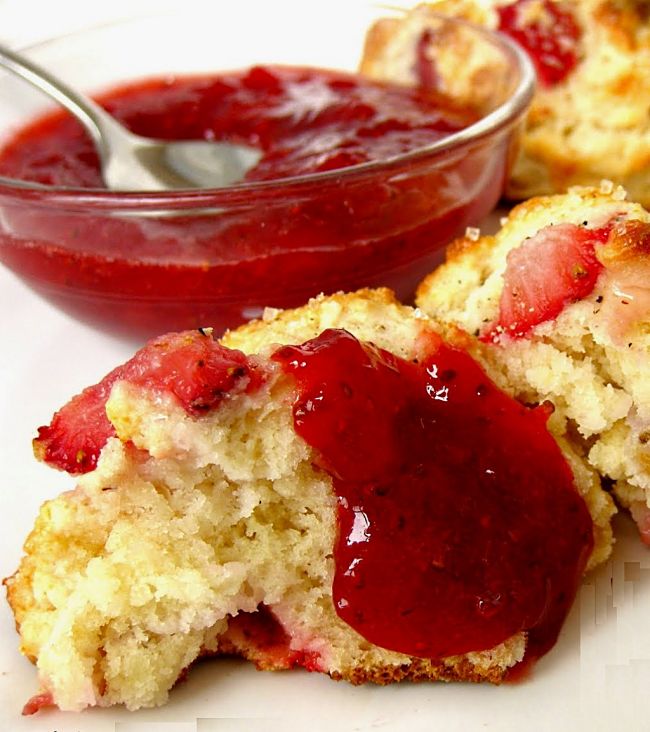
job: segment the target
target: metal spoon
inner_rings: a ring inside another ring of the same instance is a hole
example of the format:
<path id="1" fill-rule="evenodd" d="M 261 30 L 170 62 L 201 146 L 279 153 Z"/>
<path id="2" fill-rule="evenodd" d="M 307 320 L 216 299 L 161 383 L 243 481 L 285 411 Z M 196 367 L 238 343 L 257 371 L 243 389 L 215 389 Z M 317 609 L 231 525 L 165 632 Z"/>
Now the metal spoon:
<path id="1" fill-rule="evenodd" d="M 224 187 L 242 180 L 248 170 L 255 166 L 263 154 L 260 149 L 239 144 L 204 141 L 166 141 L 142 137 L 131 133 L 91 99 L 77 92 L 42 68 L 14 51 L 0 44 L 0 66 L 20 77 L 50 96 L 67 109 L 80 121 L 91 137 L 99 155 L 103 180 L 107 187 L 113 190 L 162 191 L 179 189 Z"/>

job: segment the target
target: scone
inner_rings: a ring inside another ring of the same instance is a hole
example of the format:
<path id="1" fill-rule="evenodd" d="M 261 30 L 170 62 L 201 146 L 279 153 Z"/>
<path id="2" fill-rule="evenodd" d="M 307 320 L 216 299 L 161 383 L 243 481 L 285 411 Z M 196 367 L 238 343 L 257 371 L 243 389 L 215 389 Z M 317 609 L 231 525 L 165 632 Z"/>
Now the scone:
<path id="1" fill-rule="evenodd" d="M 565 195 L 535 198 L 516 207 L 495 236 L 465 238 L 450 245 L 446 262 L 420 285 L 417 298 L 420 308 L 449 326 L 459 327 L 476 337 L 474 352 L 491 375 L 509 393 L 528 404 L 551 403 L 555 409 L 548 425 L 557 438 L 569 441 L 573 450 L 601 475 L 606 488 L 612 488 L 619 501 L 633 513 L 645 543 L 650 543 L 650 215 L 640 205 L 624 201 L 624 191 L 605 184 L 599 189 L 575 188 Z"/>
<path id="2" fill-rule="evenodd" d="M 381 20 L 369 31 L 361 71 L 375 78 L 388 78 L 406 83 L 445 84 L 448 75 L 436 73 L 439 51 L 435 49 L 435 34 L 431 11 L 458 17 L 504 32 L 524 46 L 537 68 L 539 84 L 526 124 L 520 152 L 507 187 L 507 195 L 514 199 L 565 191 L 571 185 L 597 185 L 603 177 L 625 186 L 632 198 L 650 206 L 650 13 L 644 0 L 442 0 L 419 6 L 402 17 Z M 471 85 L 472 66 L 458 69 L 451 79 L 466 77 Z M 477 76 L 473 84 L 480 93 L 481 81 Z"/>
<path id="3" fill-rule="evenodd" d="M 396 302 L 387 289 L 318 298 L 299 310 L 275 313 L 226 335 L 221 345 L 205 330 L 162 336 L 62 409 L 34 442 L 37 454 L 52 465 L 79 475 L 77 489 L 44 504 L 17 572 L 5 581 L 24 653 L 37 664 L 41 690 L 24 709 L 29 714 L 48 704 L 75 711 L 91 705 L 124 704 L 131 709 L 164 703 L 172 686 L 200 655 L 239 654 L 263 669 L 302 667 L 354 683 L 436 679 L 499 682 L 523 661 L 532 661 L 552 647 L 585 568 L 601 560 L 610 551 L 610 500 L 564 438 L 556 442 L 546 428 L 549 409 L 524 407 L 499 390 L 464 349 L 462 333 L 445 344 L 428 318 Z"/>

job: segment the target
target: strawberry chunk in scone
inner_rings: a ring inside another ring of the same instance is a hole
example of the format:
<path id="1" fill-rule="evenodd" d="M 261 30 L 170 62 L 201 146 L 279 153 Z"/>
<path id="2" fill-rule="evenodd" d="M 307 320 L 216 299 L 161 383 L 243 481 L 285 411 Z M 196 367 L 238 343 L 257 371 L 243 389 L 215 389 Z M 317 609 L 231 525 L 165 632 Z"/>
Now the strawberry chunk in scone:
<path id="1" fill-rule="evenodd" d="M 172 395 L 188 413 L 195 416 L 214 408 L 231 392 L 253 387 L 261 381 L 262 377 L 254 362 L 238 351 L 225 348 L 213 339 L 210 328 L 161 336 L 151 341 L 130 360 L 112 371 L 101 381 L 74 397 L 55 414 L 50 424 L 39 428 L 38 435 L 33 444 L 36 456 L 50 465 L 73 474 L 82 474 L 94 469 L 101 450 L 115 431 L 106 414 L 105 406 L 114 384 L 122 380 L 159 393 L 163 392 Z"/>
<path id="2" fill-rule="evenodd" d="M 544 227 L 508 254 L 497 322 L 484 335 L 485 340 L 497 340 L 504 334 L 515 337 L 525 336 L 534 326 L 557 317 L 567 304 L 581 300 L 592 292 L 603 266 L 596 256 L 596 246 L 606 242 L 611 229 L 610 224 L 594 229 L 567 223 Z"/>
<path id="3" fill-rule="evenodd" d="M 534 64 L 540 84 L 548 88 L 565 80 L 579 61 L 578 49 L 582 34 L 568 3 L 551 0 L 517 0 L 514 2 L 496 7 L 499 18 L 498 29 L 515 40 L 526 50 Z"/>

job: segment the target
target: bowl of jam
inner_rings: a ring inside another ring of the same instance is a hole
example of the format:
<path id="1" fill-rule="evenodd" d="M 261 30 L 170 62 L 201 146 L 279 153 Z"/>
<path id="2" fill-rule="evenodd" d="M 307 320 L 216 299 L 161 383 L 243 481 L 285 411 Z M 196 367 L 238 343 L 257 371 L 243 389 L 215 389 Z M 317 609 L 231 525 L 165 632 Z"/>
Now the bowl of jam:
<path id="1" fill-rule="evenodd" d="M 456 20 L 439 18 L 441 38 L 460 32 L 488 49 L 495 74 L 481 74 L 481 88 L 461 99 L 442 92 L 436 85 L 404 86 L 388 79 L 372 80 L 356 73 L 365 32 L 380 11 L 361 4 L 350 9 L 345 24 L 324 7 L 256 8 L 254 23 L 245 9 L 233 8 L 216 24 L 191 11 L 190 2 L 181 10 L 171 10 L 85 29 L 22 50 L 71 84 L 88 92 L 128 128 L 141 135 L 165 139 L 204 139 L 242 142 L 261 149 L 261 159 L 242 181 L 227 188 L 146 193 L 109 191 L 103 186 L 97 153 L 78 122 L 18 80 L 0 75 L 0 260 L 38 294 L 65 311 L 106 331 L 141 339 L 158 332 L 208 326 L 220 331 L 262 314 L 265 308 L 295 307 L 316 294 L 385 284 L 408 301 L 418 280 L 438 262 L 443 246 L 487 214 L 500 198 L 521 120 L 533 92 L 534 74 L 524 54 L 506 39 Z"/>

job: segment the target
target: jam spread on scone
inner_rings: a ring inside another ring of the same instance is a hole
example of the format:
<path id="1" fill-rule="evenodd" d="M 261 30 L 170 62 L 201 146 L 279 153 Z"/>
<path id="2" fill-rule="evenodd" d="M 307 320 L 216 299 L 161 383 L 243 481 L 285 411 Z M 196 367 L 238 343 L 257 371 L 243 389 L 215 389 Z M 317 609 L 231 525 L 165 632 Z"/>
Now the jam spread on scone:
<path id="1" fill-rule="evenodd" d="M 589 563 L 600 563 L 611 552 L 611 516 L 616 512 L 613 496 L 621 508 L 629 510 L 645 543 L 650 544 L 650 397 L 648 377 L 650 366 L 650 214 L 640 204 L 626 201 L 626 191 L 604 180 L 598 188 L 572 188 L 564 195 L 535 198 L 513 209 L 494 235 L 462 240 L 448 250 L 448 261 L 422 283 L 418 292 L 417 305 L 447 327 L 461 328 L 482 340 L 473 352 L 493 377 L 518 399 L 528 404 L 552 403 L 555 409 L 548 426 L 584 473 L 583 492 L 594 518 L 595 548 Z"/>
<path id="2" fill-rule="evenodd" d="M 295 383 L 293 414 L 295 431 L 317 452 L 316 465 L 331 475 L 338 504 L 338 537 L 334 551 L 333 603 L 340 618 L 377 646 L 413 656 L 436 659 L 492 648 L 521 631 L 528 631 L 527 660 L 535 659 L 554 644 L 593 545 L 591 517 L 574 486 L 572 472 L 546 427 L 547 409 L 529 410 L 500 391 L 467 353 L 445 344 L 431 332 L 422 344 L 423 357 L 409 361 L 362 341 L 343 330 L 329 330 L 300 346 L 280 346 L 271 357 Z M 48 463 L 76 474 L 95 468 L 101 448 L 115 432 L 104 411 L 114 383 L 122 381 L 154 393 L 172 395 L 188 414 L 197 417 L 217 408 L 227 395 L 258 390 L 274 368 L 219 344 L 206 332 L 196 331 L 158 337 L 98 384 L 84 391 L 56 414 L 50 426 L 40 428 L 35 449 Z"/>
<path id="3" fill-rule="evenodd" d="M 520 43 L 528 53 L 534 63 L 538 77 L 542 85 L 549 87 L 564 81 L 578 63 L 578 53 L 577 48 L 581 34 L 580 29 L 567 3 L 561 3 L 554 0 L 516 0 L 516 2 L 495 7 L 499 17 L 498 29 Z"/>
<path id="4" fill-rule="evenodd" d="M 563 443 L 551 437 L 548 405 L 531 408 L 504 393 L 465 349 L 472 339 L 453 330 L 447 343 L 423 314 L 398 303 L 387 289 L 317 298 L 299 310 L 268 312 L 264 319 L 227 333 L 218 344 L 207 330 L 173 334 L 154 340 L 125 365 L 63 408 L 35 442 L 39 456 L 79 474 L 76 487 L 43 505 L 17 572 L 4 581 L 25 655 L 37 664 L 40 688 L 24 710 L 29 714 L 50 703 L 65 711 L 124 703 L 130 710 L 164 704 L 172 687 L 198 658 L 234 654 L 270 671 L 300 666 L 357 684 L 423 680 L 504 681 L 552 647 L 598 539 L 602 558 L 604 531 L 582 471 Z M 105 409 L 109 430 L 96 418 Z"/>
<path id="5" fill-rule="evenodd" d="M 414 656 L 440 658 L 491 648 L 521 630 L 528 631 L 527 659 L 537 658 L 554 644 L 593 545 L 591 517 L 575 488 L 571 470 L 546 428 L 547 410 L 529 410 L 500 391 L 467 353 L 446 345 L 432 333 L 419 362 L 409 362 L 339 330 L 331 330 L 302 345 L 281 347 L 273 356 L 296 381 L 297 395 L 293 408 L 295 431 L 316 450 L 318 465 L 332 476 L 338 503 L 339 534 L 335 550 L 336 569 L 332 595 L 338 615 L 373 644 Z"/>

